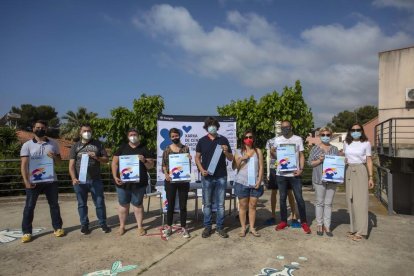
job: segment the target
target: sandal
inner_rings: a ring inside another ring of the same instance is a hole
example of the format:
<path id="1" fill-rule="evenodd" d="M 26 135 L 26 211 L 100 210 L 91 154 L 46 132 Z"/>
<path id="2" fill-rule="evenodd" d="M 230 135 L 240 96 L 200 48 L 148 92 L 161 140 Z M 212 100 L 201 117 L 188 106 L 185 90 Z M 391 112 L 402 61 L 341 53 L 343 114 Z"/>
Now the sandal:
<path id="1" fill-rule="evenodd" d="M 352 241 L 357 241 L 357 242 L 361 241 L 364 237 L 358 234 L 355 234 L 352 239 Z"/>
<path id="2" fill-rule="evenodd" d="M 256 231 L 257 230 L 253 228 L 250 230 L 250 234 L 251 234 L 255 237 L 259 237 L 262 235 Z"/>
<path id="3" fill-rule="evenodd" d="M 246 229 L 244 229 L 242 228 L 239 233 L 239 237 L 245 237 L 246 235 Z"/>
<path id="4" fill-rule="evenodd" d="M 119 236 L 120 236 L 124 235 L 126 231 L 125 228 L 119 228 L 117 232 Z"/>
<path id="5" fill-rule="evenodd" d="M 318 236 L 323 236 L 323 229 L 321 225 L 318 225 L 317 227 L 317 231 L 316 232 Z"/>
<path id="6" fill-rule="evenodd" d="M 357 232 L 353 232 L 349 231 L 347 233 L 347 237 L 352 239 L 356 233 Z"/>

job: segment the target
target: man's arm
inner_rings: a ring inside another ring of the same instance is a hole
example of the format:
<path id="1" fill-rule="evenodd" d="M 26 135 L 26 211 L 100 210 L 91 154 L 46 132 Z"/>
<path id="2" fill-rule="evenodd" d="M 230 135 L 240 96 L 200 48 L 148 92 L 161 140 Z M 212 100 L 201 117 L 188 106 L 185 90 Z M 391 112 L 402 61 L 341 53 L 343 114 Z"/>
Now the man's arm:
<path id="1" fill-rule="evenodd" d="M 26 188 L 29 189 L 34 187 L 36 185 L 32 185 L 29 180 L 29 173 L 28 169 L 29 165 L 29 157 L 25 156 L 21 157 L 21 173 L 23 180 L 23 182 Z"/>
<path id="2" fill-rule="evenodd" d="M 208 174 L 207 170 L 204 169 L 201 162 L 201 154 L 200 152 L 196 152 L 195 161 L 198 169 L 202 176 L 207 176 Z"/>
<path id="3" fill-rule="evenodd" d="M 69 162 L 69 173 L 71 177 L 72 181 L 72 185 L 76 185 L 80 183 L 81 182 L 77 179 L 76 175 L 75 166 L 75 159 L 70 159 Z"/>

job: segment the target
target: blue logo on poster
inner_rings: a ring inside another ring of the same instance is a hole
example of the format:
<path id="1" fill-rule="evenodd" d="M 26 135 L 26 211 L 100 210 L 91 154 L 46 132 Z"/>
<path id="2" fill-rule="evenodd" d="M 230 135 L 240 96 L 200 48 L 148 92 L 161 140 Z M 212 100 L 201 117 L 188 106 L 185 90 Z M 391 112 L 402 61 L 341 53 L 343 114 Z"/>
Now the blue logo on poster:
<path id="1" fill-rule="evenodd" d="M 163 139 L 164 139 L 160 144 L 160 149 L 163 151 L 172 143 L 169 136 L 169 130 L 165 128 L 163 129 L 161 129 L 160 134 Z M 183 133 L 181 130 L 179 130 L 180 134 L 180 138 L 182 137 Z M 190 131 L 191 127 L 191 125 L 189 128 Z"/>
<path id="2" fill-rule="evenodd" d="M 183 130 L 187 133 L 193 128 L 190 126 L 182 126 Z"/>

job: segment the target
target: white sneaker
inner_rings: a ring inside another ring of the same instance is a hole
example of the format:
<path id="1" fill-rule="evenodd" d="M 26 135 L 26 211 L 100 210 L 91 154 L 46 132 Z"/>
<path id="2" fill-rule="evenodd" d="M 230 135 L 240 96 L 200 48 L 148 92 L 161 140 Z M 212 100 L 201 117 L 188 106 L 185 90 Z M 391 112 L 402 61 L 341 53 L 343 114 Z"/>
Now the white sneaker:
<path id="1" fill-rule="evenodd" d="M 182 234 L 183 238 L 190 238 L 191 236 L 186 228 L 182 228 Z"/>

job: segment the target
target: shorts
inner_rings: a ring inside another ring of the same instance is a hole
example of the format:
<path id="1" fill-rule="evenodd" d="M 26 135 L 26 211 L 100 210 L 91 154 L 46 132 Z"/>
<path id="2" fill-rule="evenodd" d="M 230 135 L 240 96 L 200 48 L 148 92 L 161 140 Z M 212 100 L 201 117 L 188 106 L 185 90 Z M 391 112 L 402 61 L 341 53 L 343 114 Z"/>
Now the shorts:
<path id="1" fill-rule="evenodd" d="M 244 198 L 253 197 L 258 198 L 262 196 L 264 192 L 264 189 L 262 185 L 257 189 L 253 188 L 254 187 L 249 187 L 236 182 L 234 185 L 234 187 L 235 195 L 239 198 Z"/>
<path id="2" fill-rule="evenodd" d="M 278 189 L 278 185 L 276 179 L 276 170 L 274 169 L 270 169 L 270 171 L 269 180 L 267 184 L 267 188 L 271 190 L 276 190 Z M 292 187 L 290 183 L 287 185 L 287 189 L 290 190 L 292 189 Z"/>
<path id="3" fill-rule="evenodd" d="M 120 187 L 116 185 L 116 188 L 118 196 L 118 201 L 120 205 L 127 205 L 131 204 L 137 207 L 142 205 L 143 203 L 143 199 L 146 191 L 147 185 L 131 185 L 128 187 Z"/>

